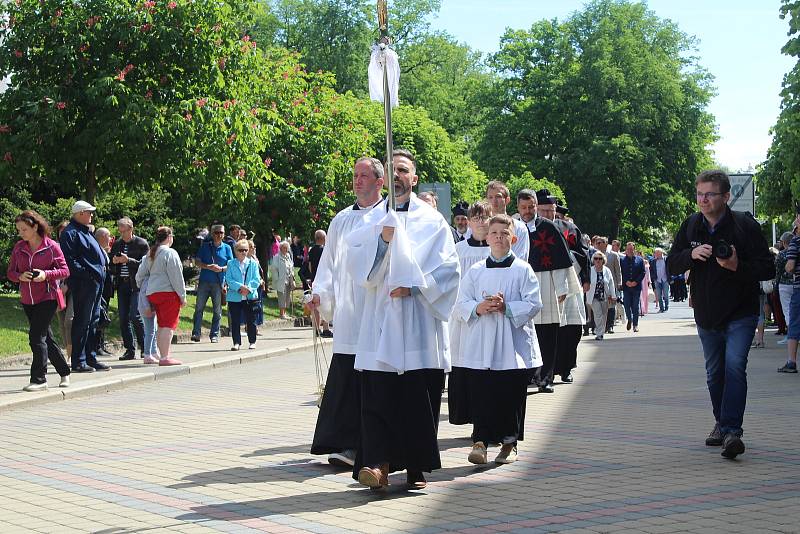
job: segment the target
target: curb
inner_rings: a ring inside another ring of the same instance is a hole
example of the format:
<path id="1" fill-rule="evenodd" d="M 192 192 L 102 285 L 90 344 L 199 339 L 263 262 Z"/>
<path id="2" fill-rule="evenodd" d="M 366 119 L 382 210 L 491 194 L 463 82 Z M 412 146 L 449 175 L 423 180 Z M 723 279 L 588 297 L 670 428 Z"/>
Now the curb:
<path id="1" fill-rule="evenodd" d="M 315 346 L 313 341 L 294 345 L 253 352 L 243 355 L 234 355 L 215 358 L 172 367 L 161 367 L 155 366 L 146 372 L 117 377 L 109 376 L 108 379 L 84 385 L 73 385 L 67 388 L 54 387 L 43 392 L 33 394 L 20 392 L 19 398 L 0 406 L 0 413 L 4 413 L 9 411 L 71 399 L 86 397 L 119 390 L 136 385 L 220 369 L 248 363 L 261 361 L 275 357 L 311 349 Z M 331 341 L 325 341 L 326 345 Z"/>
<path id="2" fill-rule="evenodd" d="M 32 354 L 26 353 L 24 354 L 14 355 L 0 358 L 0 370 L 8 369 L 19 366 L 31 366 Z M 259 326 L 258 331 L 261 332 L 287 327 L 296 326 L 294 320 L 290 319 L 272 319 Z M 172 344 L 183 343 L 190 343 L 191 332 L 182 332 L 173 336 Z M 122 341 L 116 337 L 113 341 L 108 341 L 107 344 L 117 352 L 121 352 L 123 349 Z M 221 324 L 220 338 L 229 337 L 228 327 Z"/>

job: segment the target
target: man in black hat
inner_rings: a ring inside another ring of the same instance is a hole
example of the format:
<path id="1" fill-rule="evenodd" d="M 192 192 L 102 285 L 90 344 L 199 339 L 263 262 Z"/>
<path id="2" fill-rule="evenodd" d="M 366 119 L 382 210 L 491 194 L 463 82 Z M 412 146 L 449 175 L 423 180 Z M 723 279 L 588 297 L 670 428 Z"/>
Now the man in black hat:
<path id="1" fill-rule="evenodd" d="M 564 238 L 573 258 L 573 267 L 580 282 L 582 291 L 567 298 L 564 303 L 563 314 L 565 324 L 560 325 L 558 333 L 556 366 L 554 372 L 561 376 L 562 382 L 569 383 L 573 381 L 571 370 L 576 367 L 577 353 L 577 347 L 580 341 L 582 328 L 586 321 L 586 309 L 584 300 L 584 292 L 589 290 L 589 280 L 588 249 L 583 242 L 581 230 L 573 223 L 564 218 L 567 212 L 560 199 L 550 197 L 554 202 L 545 211 L 554 217 L 553 222 Z"/>
<path id="2" fill-rule="evenodd" d="M 563 235 L 553 222 L 537 213 L 541 207 L 548 214 L 553 202 L 548 191 L 544 190 L 535 193 L 528 189 L 523 189 L 517 195 L 517 204 L 521 221 L 526 225 L 529 232 L 530 248 L 528 259 L 539 281 L 543 309 L 534 319 L 536 331 L 543 363 L 532 378 L 532 382 L 538 385 L 540 393 L 553 393 L 553 377 L 556 366 L 558 335 L 561 318 L 561 312 L 568 295 L 580 293 L 580 287 L 572 269 L 572 258 Z M 570 283 L 571 278 L 575 279 Z"/>
<path id="3" fill-rule="evenodd" d="M 469 230 L 467 212 L 470 204 L 462 200 L 457 203 L 452 210 L 453 218 L 453 226 L 451 226 L 451 231 L 453 235 L 453 239 L 457 243 L 466 239 L 468 236 L 467 234 Z"/>

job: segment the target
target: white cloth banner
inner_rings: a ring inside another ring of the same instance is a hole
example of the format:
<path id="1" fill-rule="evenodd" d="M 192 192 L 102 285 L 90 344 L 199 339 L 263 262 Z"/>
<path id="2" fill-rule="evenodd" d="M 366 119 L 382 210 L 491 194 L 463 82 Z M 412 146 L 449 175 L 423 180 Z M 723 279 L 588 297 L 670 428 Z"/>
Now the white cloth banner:
<path id="1" fill-rule="evenodd" d="M 384 55 L 378 45 L 373 45 L 368 71 L 370 99 L 374 101 L 384 102 L 383 85 L 383 59 Z M 399 103 L 398 93 L 399 89 L 400 68 L 398 57 L 395 51 L 387 47 L 385 50 L 385 55 L 387 62 L 387 78 L 388 78 L 391 107 L 396 107 Z"/>

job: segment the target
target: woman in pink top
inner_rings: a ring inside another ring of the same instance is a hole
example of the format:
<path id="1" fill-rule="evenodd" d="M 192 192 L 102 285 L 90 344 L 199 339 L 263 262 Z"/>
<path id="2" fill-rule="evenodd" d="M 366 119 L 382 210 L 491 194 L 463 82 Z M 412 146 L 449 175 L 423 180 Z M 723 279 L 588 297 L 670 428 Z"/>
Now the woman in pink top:
<path id="1" fill-rule="evenodd" d="M 15 218 L 16 228 L 21 239 L 16 244 L 12 252 L 7 272 L 8 279 L 20 285 L 20 296 L 22 305 L 29 322 L 29 340 L 33 355 L 30 384 L 22 389 L 26 391 L 39 391 L 47 389 L 46 373 L 48 359 L 53 364 L 61 378 L 60 387 L 68 387 L 70 368 L 61 349 L 54 341 L 50 325 L 59 303 L 64 301 L 62 296 L 59 300 L 59 282 L 70 275 L 64 256 L 58 243 L 48 237 L 49 225 L 40 214 L 31 210 L 25 210 Z"/>

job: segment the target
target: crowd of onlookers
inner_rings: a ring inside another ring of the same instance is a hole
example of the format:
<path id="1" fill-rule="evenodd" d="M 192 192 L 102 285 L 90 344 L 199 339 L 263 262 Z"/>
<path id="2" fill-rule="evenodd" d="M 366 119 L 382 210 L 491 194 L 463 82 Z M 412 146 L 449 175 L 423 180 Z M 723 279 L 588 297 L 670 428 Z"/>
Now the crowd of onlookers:
<path id="1" fill-rule="evenodd" d="M 29 392 L 47 389 L 46 373 L 48 360 L 61 376 L 59 387 L 69 387 L 71 372 L 86 373 L 109 371 L 111 367 L 97 358 L 115 356 L 109 348 L 110 304 L 115 296 L 123 351 L 118 360 L 143 359 L 144 363 L 167 366 L 183 364 L 169 354 L 172 340 L 179 323 L 181 308 L 187 305 L 187 287 L 184 279 L 185 263 L 173 247 L 173 230 L 165 226 L 158 227 L 152 244 L 135 233 L 134 223 L 128 216 L 118 219 L 115 237 L 110 229 L 92 225 L 97 208 L 84 201 L 76 201 L 72 207 L 70 220 L 58 224 L 51 238 L 50 224 L 37 212 L 26 209 L 14 219 L 20 240 L 12 251 L 6 277 L 19 285 L 21 303 L 29 322 L 29 341 L 33 355 L 30 382 L 24 389 Z M 191 259 L 199 272 L 195 287 L 196 299 L 191 340 L 200 342 L 206 306 L 211 299 L 211 320 L 209 336 L 212 343 L 219 342 L 223 306 L 227 306 L 232 351 L 241 348 L 241 325 L 245 326 L 249 348 L 256 348 L 257 328 L 264 322 L 264 305 L 268 278 L 277 295 L 280 318 L 289 318 L 297 266 L 304 288 L 311 281 L 325 243 L 325 231 L 317 231 L 314 247 L 304 247 L 296 236 L 291 244 L 274 233 L 268 256 L 268 274 L 257 259 L 254 235 L 233 224 L 227 234 L 222 224 L 214 223 L 197 234 L 197 251 Z M 50 326 L 56 316 L 64 349 L 56 342 Z M 323 324 L 325 337 L 332 335 L 327 325 Z"/>

